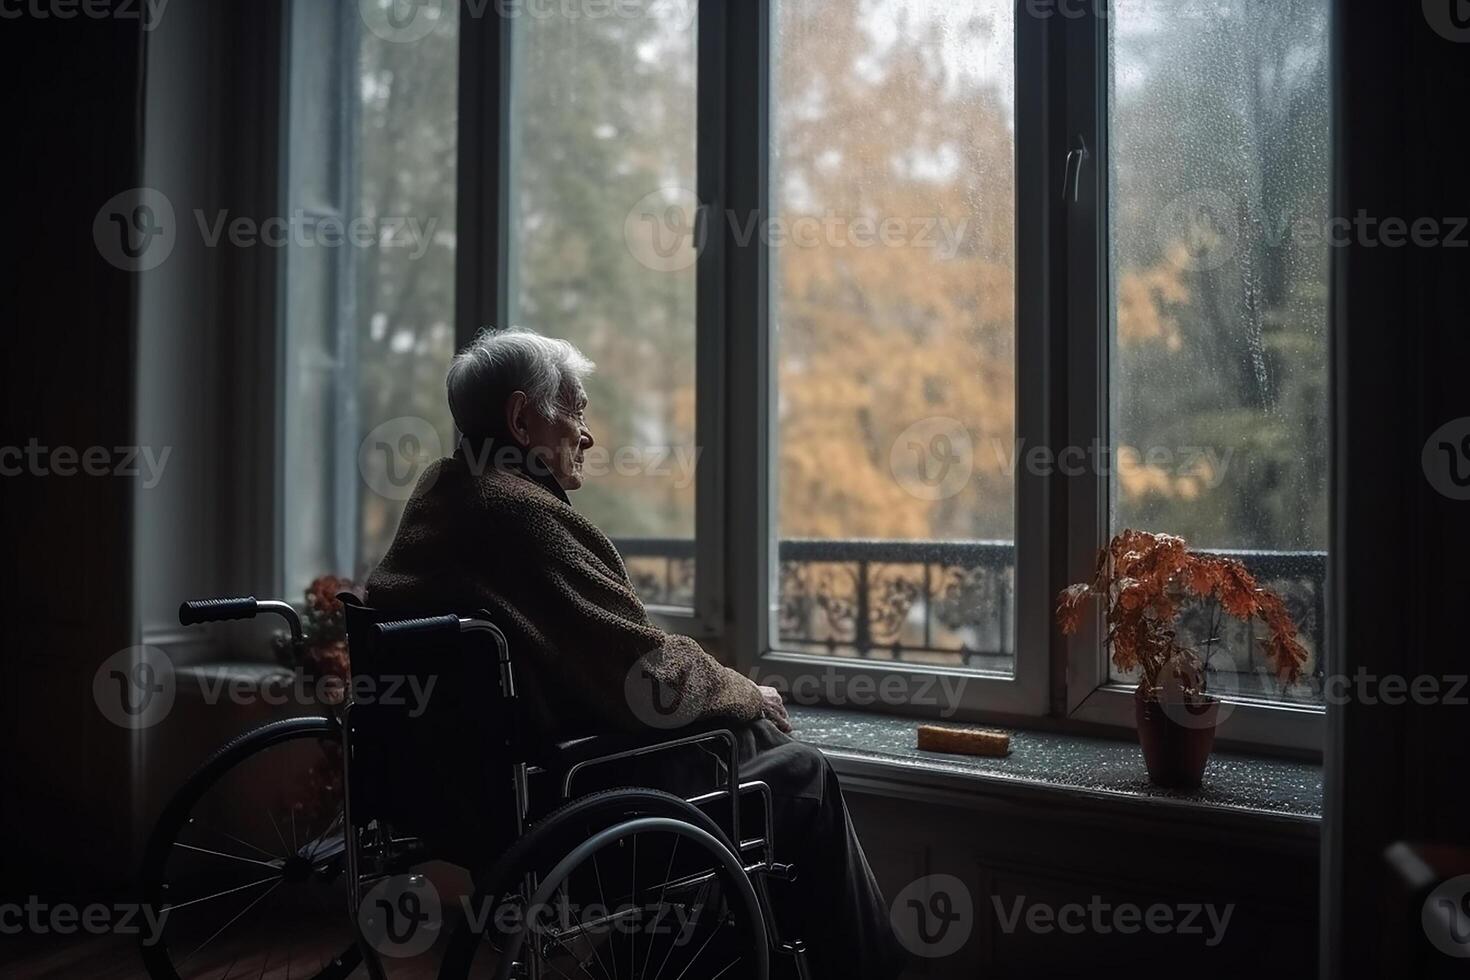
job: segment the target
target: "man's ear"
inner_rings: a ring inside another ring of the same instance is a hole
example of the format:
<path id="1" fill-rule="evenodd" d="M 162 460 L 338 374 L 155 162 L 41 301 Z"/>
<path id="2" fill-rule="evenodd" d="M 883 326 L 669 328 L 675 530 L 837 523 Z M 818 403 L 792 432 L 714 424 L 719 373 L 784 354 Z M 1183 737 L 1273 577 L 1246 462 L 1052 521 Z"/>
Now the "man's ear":
<path id="1" fill-rule="evenodd" d="M 506 428 L 512 438 L 524 448 L 529 445 L 531 436 L 526 421 L 526 414 L 529 408 L 529 397 L 523 390 L 515 390 L 506 401 Z"/>

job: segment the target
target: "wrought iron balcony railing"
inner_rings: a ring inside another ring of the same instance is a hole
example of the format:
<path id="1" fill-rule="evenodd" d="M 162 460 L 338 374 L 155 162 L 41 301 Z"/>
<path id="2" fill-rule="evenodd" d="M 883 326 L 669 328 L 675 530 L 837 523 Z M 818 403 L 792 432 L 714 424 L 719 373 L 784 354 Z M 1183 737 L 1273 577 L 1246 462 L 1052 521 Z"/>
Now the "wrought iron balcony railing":
<path id="1" fill-rule="evenodd" d="M 839 656 L 895 660 L 1007 672 L 1014 666 L 1014 543 L 996 541 L 939 542 L 929 541 L 785 539 L 779 542 L 778 637 L 783 649 Z M 1307 680 L 1284 695 L 1296 701 L 1318 701 L 1321 692 L 1326 556 L 1323 551 L 1218 551 L 1243 562 L 1263 585 L 1280 592 L 1297 624 L 1310 655 Z M 1207 604 L 1196 604 L 1181 614 L 1181 629 L 1209 659 L 1210 670 L 1246 680 L 1233 686 L 1242 694 L 1280 698 L 1263 673 L 1257 642 L 1262 626 L 1217 616 Z M 689 606 L 693 603 L 694 543 L 687 539 L 628 539 L 617 542 L 642 597 L 648 605 Z"/>

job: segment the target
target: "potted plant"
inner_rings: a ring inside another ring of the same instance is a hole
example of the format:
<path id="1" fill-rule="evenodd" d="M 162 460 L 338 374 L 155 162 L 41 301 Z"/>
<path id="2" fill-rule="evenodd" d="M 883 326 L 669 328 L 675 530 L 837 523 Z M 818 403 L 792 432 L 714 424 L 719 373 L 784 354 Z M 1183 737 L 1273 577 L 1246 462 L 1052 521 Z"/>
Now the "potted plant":
<path id="1" fill-rule="evenodd" d="M 1177 788 L 1197 788 L 1213 745 L 1220 700 L 1206 691 L 1205 661 L 1179 641 L 1176 629 L 1178 610 L 1185 602 L 1215 600 L 1223 611 L 1243 622 L 1257 616 L 1265 622 L 1270 634 L 1259 641 L 1278 681 L 1289 684 L 1299 679 L 1308 654 L 1296 637 L 1298 630 L 1279 595 L 1260 586 L 1240 561 L 1190 551 L 1181 537 L 1128 529 L 1117 535 L 1098 555 L 1093 580 L 1069 586 L 1060 593 L 1055 616 L 1064 635 L 1074 635 L 1082 624 L 1084 603 L 1092 597 L 1106 602 L 1106 645 L 1117 668 L 1142 672 L 1134 699 L 1138 733 L 1150 778 L 1157 784 Z"/>

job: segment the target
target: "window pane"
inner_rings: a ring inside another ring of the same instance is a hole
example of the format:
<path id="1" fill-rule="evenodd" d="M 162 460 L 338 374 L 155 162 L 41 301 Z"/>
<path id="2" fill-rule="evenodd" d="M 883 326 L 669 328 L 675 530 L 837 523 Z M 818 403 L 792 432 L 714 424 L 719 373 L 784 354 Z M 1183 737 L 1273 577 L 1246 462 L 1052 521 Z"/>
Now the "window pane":
<path id="1" fill-rule="evenodd" d="M 378 245 L 357 250 L 354 332 L 355 411 L 357 430 L 355 475 L 361 503 L 357 524 L 357 568 L 362 575 L 376 565 L 391 543 L 407 495 L 426 462 L 453 451 L 454 431 L 445 396 L 444 377 L 455 349 L 454 317 L 458 99 L 459 4 L 419 4 L 409 29 L 384 30 L 385 21 L 363 15 L 367 28 L 359 31 L 355 138 L 357 157 L 354 209 L 378 230 Z M 375 0 L 385 9 L 397 7 L 395 0 Z"/>
<path id="2" fill-rule="evenodd" d="M 424 464 L 451 449 L 452 426 L 443 392 L 444 373 L 453 351 L 454 260 L 458 33 L 456 4 L 430 5 L 418 11 L 415 31 L 392 30 L 385 14 L 391 0 L 381 5 L 292 3 L 287 219 L 294 224 L 286 250 L 285 453 L 285 586 L 296 595 L 313 577 L 329 573 L 363 578 L 387 550 L 408 494 Z"/>
<path id="3" fill-rule="evenodd" d="M 894 0 L 776 0 L 773 56 L 771 259 L 777 344 L 780 577 L 779 648 L 1012 671 L 1014 371 L 1014 16 L 1010 0 L 961 4 Z"/>
<path id="4" fill-rule="evenodd" d="M 1113 291 L 1111 508 L 1113 531 L 1131 527 L 1182 535 L 1195 549 L 1235 549 L 1265 584 L 1283 592 L 1313 655 L 1308 670 L 1320 670 L 1328 473 L 1327 333 L 1329 98 L 1328 0 L 1234 0 L 1228 4 L 1190 5 L 1187 16 L 1156 4 L 1118 4 L 1111 17 L 1112 287 Z M 1248 628 L 1227 618 L 1209 645 L 1213 610 L 1201 608 L 1183 620 L 1198 652 L 1210 654 L 1210 686 L 1219 692 L 1310 699 L 1321 696 L 1318 679 L 1282 693 L 1266 674 Z"/>
<path id="5" fill-rule="evenodd" d="M 513 124 L 512 322 L 572 341 L 598 364 L 589 385 L 589 422 L 597 443 L 584 459 L 586 482 L 573 498 L 576 507 L 619 542 L 645 603 L 688 607 L 693 601 L 693 541 L 695 526 L 695 252 L 692 227 L 696 166 L 696 44 L 695 3 L 639 0 L 607 5 L 604 11 L 554 4 L 512 19 L 515 40 Z"/>

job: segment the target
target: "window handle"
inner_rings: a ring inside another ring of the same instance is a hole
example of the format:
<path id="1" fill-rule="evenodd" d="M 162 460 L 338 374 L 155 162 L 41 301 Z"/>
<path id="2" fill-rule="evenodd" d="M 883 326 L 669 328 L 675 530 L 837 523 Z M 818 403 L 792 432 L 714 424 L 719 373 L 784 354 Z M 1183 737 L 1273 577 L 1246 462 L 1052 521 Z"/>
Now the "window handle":
<path id="1" fill-rule="evenodd" d="M 1069 151 L 1065 159 L 1062 195 L 1063 200 L 1067 200 L 1069 181 L 1071 190 L 1071 199 L 1073 203 L 1079 201 L 1081 173 L 1084 163 L 1089 159 L 1090 155 L 1084 138 L 1079 134 L 1076 138 L 1076 146 Z M 1074 160 L 1076 165 L 1074 170 Z"/>

